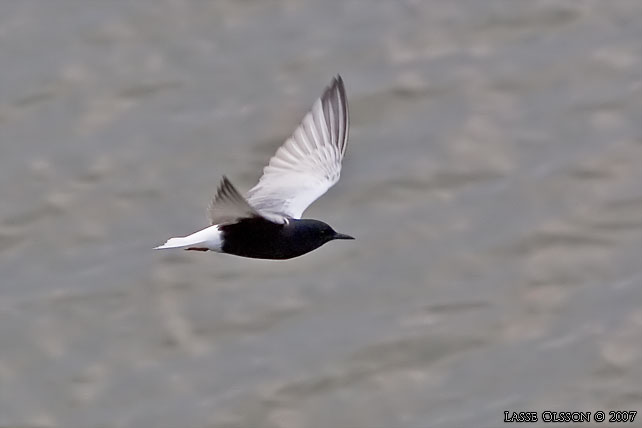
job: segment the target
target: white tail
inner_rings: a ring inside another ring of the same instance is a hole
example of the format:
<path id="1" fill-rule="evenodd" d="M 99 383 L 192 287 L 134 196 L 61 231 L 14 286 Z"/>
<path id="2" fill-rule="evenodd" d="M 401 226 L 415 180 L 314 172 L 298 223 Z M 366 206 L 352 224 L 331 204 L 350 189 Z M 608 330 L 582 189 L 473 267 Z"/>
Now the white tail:
<path id="1" fill-rule="evenodd" d="M 217 225 L 214 225 L 185 237 L 179 237 L 171 238 L 164 244 L 153 249 L 178 249 L 182 248 L 189 249 L 205 250 L 220 251 L 222 245 L 221 234 Z"/>

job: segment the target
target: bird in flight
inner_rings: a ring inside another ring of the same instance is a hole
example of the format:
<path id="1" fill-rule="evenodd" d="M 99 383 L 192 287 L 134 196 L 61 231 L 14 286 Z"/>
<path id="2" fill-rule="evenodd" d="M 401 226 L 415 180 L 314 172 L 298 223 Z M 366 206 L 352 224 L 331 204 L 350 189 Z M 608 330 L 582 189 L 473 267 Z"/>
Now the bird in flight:
<path id="1" fill-rule="evenodd" d="M 200 251 L 213 251 L 251 258 L 270 259 L 289 259 L 303 255 L 333 240 L 355 238 L 338 232 L 322 221 L 301 218 L 305 209 L 336 183 L 340 179 L 341 164 L 347 147 L 349 123 L 348 106 L 342 78 L 337 75 L 319 98 L 294 132 L 276 152 L 264 169 L 259 181 L 244 198 L 224 175 L 209 208 L 210 226 L 185 237 L 175 237 L 154 249 L 180 249 Z"/>

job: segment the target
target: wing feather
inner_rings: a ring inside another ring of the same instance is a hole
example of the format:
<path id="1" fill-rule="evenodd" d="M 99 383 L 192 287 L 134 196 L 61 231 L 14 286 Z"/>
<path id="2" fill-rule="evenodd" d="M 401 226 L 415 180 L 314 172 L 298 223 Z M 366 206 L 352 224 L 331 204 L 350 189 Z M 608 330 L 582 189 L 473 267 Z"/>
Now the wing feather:
<path id="1" fill-rule="evenodd" d="M 225 175 L 222 179 L 215 196 L 212 200 L 209 206 L 208 211 L 210 222 L 213 225 L 232 223 L 242 218 L 253 217 L 259 217 L 262 215 L 254 209 L 240 193 L 239 193 Z"/>
<path id="2" fill-rule="evenodd" d="M 247 201 L 252 207 L 263 214 L 267 213 L 299 219 L 307 207 L 323 194 L 339 180 L 342 162 L 347 146 L 349 122 L 348 108 L 344 85 L 340 76 L 336 76 L 294 132 L 277 151 L 265 168 L 259 182 L 248 192 Z"/>

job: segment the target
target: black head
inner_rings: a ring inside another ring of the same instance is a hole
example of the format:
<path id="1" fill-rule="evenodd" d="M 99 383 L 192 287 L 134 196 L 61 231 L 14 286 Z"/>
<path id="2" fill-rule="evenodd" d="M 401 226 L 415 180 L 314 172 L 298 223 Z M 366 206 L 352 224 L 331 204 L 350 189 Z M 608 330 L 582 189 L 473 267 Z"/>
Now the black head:
<path id="1" fill-rule="evenodd" d="M 343 239 L 355 239 L 351 236 L 336 232 L 332 227 L 325 223 L 317 220 L 307 219 L 302 220 L 295 220 L 290 223 L 297 235 L 307 240 L 311 243 L 316 243 L 316 246 L 320 246 L 332 240 Z"/>

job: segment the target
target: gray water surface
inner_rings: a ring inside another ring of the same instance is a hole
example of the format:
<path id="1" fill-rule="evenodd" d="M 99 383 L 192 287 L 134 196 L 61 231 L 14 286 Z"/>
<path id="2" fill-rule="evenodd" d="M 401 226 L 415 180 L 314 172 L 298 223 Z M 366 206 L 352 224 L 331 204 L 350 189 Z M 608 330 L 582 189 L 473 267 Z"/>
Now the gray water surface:
<path id="1" fill-rule="evenodd" d="M 0 427 L 135 428 L 264 427 L 269 428 L 356 428 L 493 427 L 503 425 L 503 410 L 642 410 L 642 3 L 636 0 L 257 1 L 147 0 L 130 1 L 25 0 L 0 3 Z M 224 173 L 244 192 L 255 183 L 268 160 L 336 72 L 346 81 L 352 120 L 350 143 L 341 181 L 305 213 L 358 238 L 331 243 L 301 258 L 282 262 L 251 260 L 216 254 L 151 251 L 170 236 L 185 235 L 206 225 L 206 204 Z"/>

